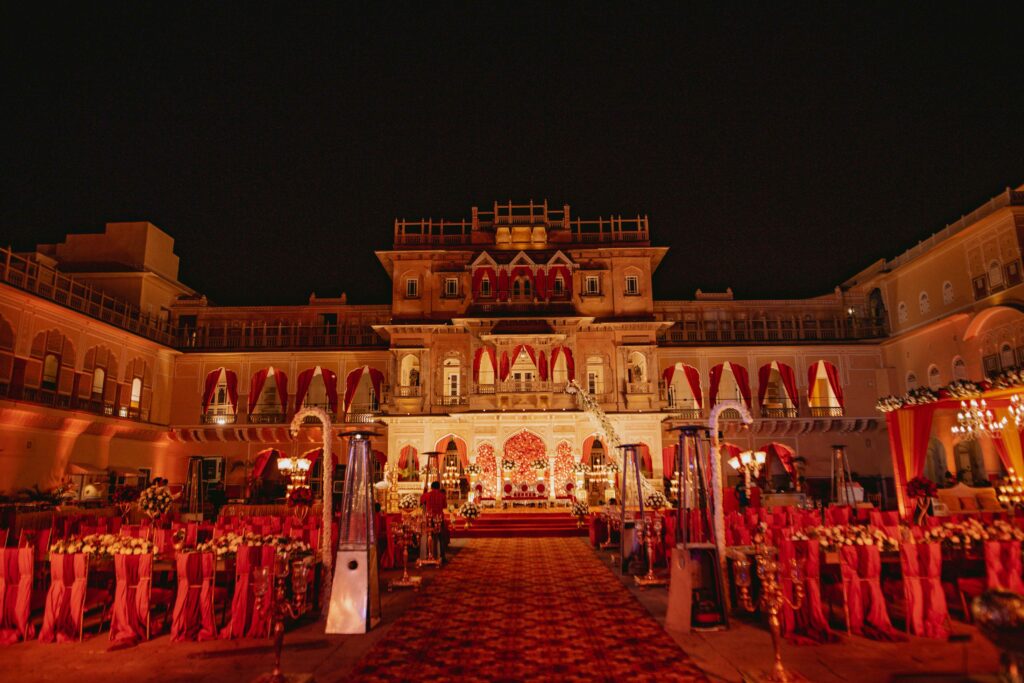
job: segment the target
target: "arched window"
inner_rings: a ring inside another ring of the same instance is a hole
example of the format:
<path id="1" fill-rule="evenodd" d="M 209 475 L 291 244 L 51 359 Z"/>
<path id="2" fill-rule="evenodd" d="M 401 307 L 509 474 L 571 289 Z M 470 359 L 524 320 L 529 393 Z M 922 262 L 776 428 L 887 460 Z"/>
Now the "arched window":
<path id="1" fill-rule="evenodd" d="M 586 363 L 587 381 L 587 389 L 590 394 L 597 395 L 604 394 L 604 366 L 603 359 L 599 356 L 589 356 Z"/>
<path id="2" fill-rule="evenodd" d="M 954 297 L 953 284 L 949 281 L 945 281 L 942 288 L 943 296 L 943 303 L 947 305 L 953 303 Z"/>
<path id="3" fill-rule="evenodd" d="M 58 382 L 60 365 L 60 358 L 55 354 L 49 353 L 44 357 L 42 377 L 42 386 L 44 389 L 55 390 Z"/>
<path id="4" fill-rule="evenodd" d="M 628 357 L 627 372 L 628 381 L 632 383 L 644 382 L 647 378 L 647 365 L 646 358 L 642 353 L 634 351 L 630 353 Z"/>
<path id="5" fill-rule="evenodd" d="M 927 314 L 930 310 L 930 302 L 928 294 L 926 291 L 922 291 L 919 296 L 919 309 L 921 314 Z"/>
<path id="6" fill-rule="evenodd" d="M 141 403 L 142 385 L 142 378 L 136 377 L 132 380 L 130 396 L 130 410 L 137 411 L 140 407 Z"/>
<path id="7" fill-rule="evenodd" d="M 104 368 L 97 367 L 93 373 L 91 394 L 93 400 L 101 400 L 103 395 L 106 375 Z"/>
<path id="8" fill-rule="evenodd" d="M 565 281 L 563 276 L 559 274 L 555 277 L 553 285 L 553 293 L 558 296 L 564 295 L 565 287 Z"/>
<path id="9" fill-rule="evenodd" d="M 941 385 L 941 375 L 937 366 L 933 364 L 929 367 L 928 374 L 928 385 L 933 390 L 938 390 Z"/>
<path id="10" fill-rule="evenodd" d="M 993 260 L 989 264 L 988 269 L 989 287 L 996 288 L 1003 286 L 1003 278 L 1001 265 L 998 260 Z"/>
<path id="11" fill-rule="evenodd" d="M 905 302 L 900 301 L 898 305 L 898 323 L 905 323 L 908 318 L 908 310 Z"/>
<path id="12" fill-rule="evenodd" d="M 918 388 L 918 381 L 916 375 L 912 371 L 906 375 L 906 387 L 908 392 Z"/>
<path id="13" fill-rule="evenodd" d="M 523 295 L 526 297 L 530 297 L 532 294 L 532 289 L 531 282 L 529 278 L 523 278 Z"/>
<path id="14" fill-rule="evenodd" d="M 420 366 L 418 357 L 414 354 L 407 354 L 402 358 L 400 372 L 401 386 L 410 387 L 418 387 L 420 384 Z"/>
<path id="15" fill-rule="evenodd" d="M 481 279 L 479 292 L 481 296 L 486 297 L 491 297 L 491 283 L 489 277 L 485 276 Z"/>
<path id="16" fill-rule="evenodd" d="M 1010 344 L 1004 342 L 1000 347 L 1000 362 L 1002 369 L 1007 369 L 1016 366 L 1014 351 Z"/>
<path id="17" fill-rule="evenodd" d="M 460 385 L 461 364 L 459 358 L 448 358 L 444 360 L 443 368 L 444 376 L 444 396 L 451 397 L 461 396 Z"/>
<path id="18" fill-rule="evenodd" d="M 952 366 L 952 373 L 954 380 L 961 381 L 968 379 L 966 364 L 964 360 L 960 356 L 956 356 L 953 361 Z"/>
<path id="19" fill-rule="evenodd" d="M 521 294 L 521 282 L 518 278 L 513 281 L 513 285 L 512 292 L 513 297 L 519 297 Z"/>

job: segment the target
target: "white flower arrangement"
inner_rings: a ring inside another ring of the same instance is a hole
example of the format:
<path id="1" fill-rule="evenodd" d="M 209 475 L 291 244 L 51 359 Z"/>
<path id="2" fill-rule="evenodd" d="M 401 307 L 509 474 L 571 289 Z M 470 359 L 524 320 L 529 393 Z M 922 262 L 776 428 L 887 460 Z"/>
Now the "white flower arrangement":
<path id="1" fill-rule="evenodd" d="M 409 512 L 419 508 L 419 500 L 415 494 L 406 494 L 399 500 L 398 507 L 400 511 Z"/>
<path id="2" fill-rule="evenodd" d="M 308 555 L 312 553 L 311 547 L 302 540 L 286 536 L 268 535 L 261 535 L 249 533 L 241 534 L 230 532 L 217 538 L 197 545 L 195 551 L 203 553 L 212 553 L 219 558 L 236 556 L 240 546 L 254 546 L 258 547 L 273 546 L 277 555 Z"/>
<path id="3" fill-rule="evenodd" d="M 480 509 L 476 504 L 471 501 L 466 501 L 459 509 L 459 514 L 463 517 L 471 520 L 477 518 L 480 514 Z"/>
<path id="4" fill-rule="evenodd" d="M 542 458 L 538 458 L 531 463 L 531 467 L 536 470 L 541 471 L 547 469 L 548 465 L 548 461 Z"/>
<path id="5" fill-rule="evenodd" d="M 154 517 L 165 514 L 170 508 L 173 501 L 172 497 L 168 490 L 163 487 L 152 486 L 141 492 L 138 501 L 139 509 L 151 517 Z"/>
<path id="6" fill-rule="evenodd" d="M 465 467 L 465 472 L 470 475 L 479 475 L 483 472 L 481 466 L 475 463 L 471 463 Z"/>
<path id="7" fill-rule="evenodd" d="M 579 462 L 574 464 L 573 468 L 573 472 L 580 474 L 581 473 L 586 473 L 590 471 L 590 469 L 588 465 L 582 462 Z"/>
<path id="8" fill-rule="evenodd" d="M 506 471 L 512 471 L 516 469 L 516 461 L 509 459 L 503 459 L 501 465 L 502 463 L 502 469 Z"/>
<path id="9" fill-rule="evenodd" d="M 574 500 L 571 507 L 573 516 L 580 517 L 586 516 L 589 512 L 589 508 L 587 502 L 583 500 Z"/>
<path id="10" fill-rule="evenodd" d="M 1012 541 L 1024 541 L 1024 530 L 1019 529 L 1003 520 L 995 520 L 991 525 L 987 527 L 975 519 L 968 519 L 960 523 L 949 522 L 925 531 L 924 536 L 925 540 L 931 542 L 941 542 L 947 547 L 957 549 L 961 548 L 968 549 L 987 540 Z"/>
<path id="11" fill-rule="evenodd" d="M 120 555 L 135 555 L 156 554 L 157 550 L 156 546 L 147 539 L 118 536 L 111 534 L 92 534 L 80 538 L 62 539 L 53 543 L 50 548 L 50 554 L 74 554 L 81 553 L 98 557 Z"/>
<path id="12" fill-rule="evenodd" d="M 846 526 L 821 526 L 795 531 L 790 535 L 790 540 L 817 540 L 821 549 L 828 551 L 838 550 L 845 546 L 863 546 L 874 545 L 882 552 L 893 552 L 899 550 L 899 541 L 889 536 L 881 529 L 863 526 L 844 525 Z"/>

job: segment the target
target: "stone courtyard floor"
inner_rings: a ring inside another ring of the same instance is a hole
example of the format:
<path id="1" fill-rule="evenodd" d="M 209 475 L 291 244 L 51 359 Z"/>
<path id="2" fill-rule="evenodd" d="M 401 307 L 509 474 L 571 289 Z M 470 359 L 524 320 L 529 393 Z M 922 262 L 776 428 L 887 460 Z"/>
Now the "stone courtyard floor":
<path id="1" fill-rule="evenodd" d="M 22 643 L 0 648 L 0 678 L 6 681 L 61 681 L 69 683 L 113 682 L 130 680 L 193 683 L 224 681 L 245 683 L 270 670 L 273 658 L 269 642 L 247 640 L 198 643 L 170 643 L 166 634 L 132 648 L 109 652 L 106 631 L 81 643 L 60 644 Z M 880 643 L 857 637 L 843 636 L 839 644 L 804 647 L 784 645 L 783 656 L 788 667 L 811 681 L 826 683 L 845 681 L 948 681 L 989 680 L 998 667 L 998 653 L 973 627 L 954 620 L 954 632 L 969 639 L 963 643 L 945 643 L 913 637 L 906 643 Z M 304 623 L 287 632 L 282 666 L 286 672 L 311 674 L 320 683 L 360 680 L 352 674 L 362 658 L 392 630 L 392 626 L 408 610 L 415 607 L 421 596 L 409 591 L 383 593 L 384 624 L 369 634 L 358 636 L 330 636 L 323 634 L 322 622 Z M 686 634 L 667 632 L 712 681 L 748 681 L 771 664 L 772 651 L 770 637 L 761 620 L 752 618 L 732 619 L 728 631 Z M 622 582 L 658 622 L 663 623 L 668 598 L 666 589 L 637 590 L 625 576 Z M 610 555 L 591 550 L 585 539 L 576 539 L 582 552 L 595 554 L 610 569 Z M 425 591 L 429 591 L 438 570 L 424 569 Z M 474 540 L 454 541 L 452 551 L 458 553 Z M 452 596 L 452 610 L 473 609 Z M 385 580 L 401 573 L 390 571 L 383 573 Z"/>

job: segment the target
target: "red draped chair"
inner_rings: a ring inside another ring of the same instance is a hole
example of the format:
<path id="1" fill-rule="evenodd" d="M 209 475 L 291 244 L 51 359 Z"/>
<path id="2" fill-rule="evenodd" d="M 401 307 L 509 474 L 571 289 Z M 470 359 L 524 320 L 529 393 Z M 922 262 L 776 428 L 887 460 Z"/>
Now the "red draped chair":
<path id="1" fill-rule="evenodd" d="M 119 535 L 125 537 L 145 539 L 147 540 L 151 539 L 154 528 L 152 525 L 123 525 L 119 530 Z"/>
<path id="2" fill-rule="evenodd" d="M 790 642 L 801 645 L 836 642 L 839 638 L 830 628 L 822 604 L 820 555 L 819 542 L 815 540 L 800 541 L 784 540 L 779 546 L 779 559 L 782 565 L 781 588 L 792 601 L 794 594 L 790 561 L 795 559 L 804 579 L 804 599 L 800 609 L 795 611 L 784 605 L 780 614 L 782 633 Z"/>
<path id="3" fill-rule="evenodd" d="M 9 535 L 9 528 L 2 528 L 0 531 L 0 548 L 6 547 L 7 542 Z"/>
<path id="4" fill-rule="evenodd" d="M 173 642 L 191 640 L 211 640 L 217 637 L 214 612 L 214 598 L 216 579 L 216 560 L 213 553 L 179 553 L 176 558 L 178 586 L 169 638 Z"/>
<path id="5" fill-rule="evenodd" d="M 968 597 L 972 599 L 980 595 L 987 589 L 998 588 L 1024 595 L 1024 579 L 1022 579 L 1021 541 L 984 541 L 984 552 L 986 576 L 982 578 L 970 578 L 958 577 L 956 583 L 964 613 L 968 621 L 972 619 L 968 606 Z"/>
<path id="6" fill-rule="evenodd" d="M 88 587 L 89 557 L 83 553 L 73 554 L 52 554 L 50 558 L 50 570 L 51 584 L 45 601 L 43 622 L 39 637 L 42 642 L 65 642 L 83 639 L 85 613 L 93 609 L 102 608 L 100 628 L 105 620 L 106 612 L 111 602 L 111 592 L 106 589 Z"/>
<path id="7" fill-rule="evenodd" d="M 842 588 L 848 633 L 862 635 L 876 640 L 897 641 L 905 640 L 905 636 L 894 628 L 889 617 L 880 581 L 881 567 L 881 557 L 877 546 L 844 546 L 840 551 L 840 568 L 842 580 Z"/>
<path id="8" fill-rule="evenodd" d="M 149 639 L 151 630 L 151 613 L 153 605 L 169 606 L 174 593 L 169 589 L 152 587 L 153 556 L 148 554 L 138 555 L 119 554 L 114 556 L 114 565 L 116 581 L 114 603 L 111 615 L 110 640 L 116 644 L 134 644 L 140 641 Z"/>
<path id="9" fill-rule="evenodd" d="M 949 613 L 941 578 L 942 564 L 941 543 L 902 543 L 900 550 L 902 579 L 890 583 L 903 594 L 907 631 L 919 636 L 947 640 L 949 635 Z"/>
<path id="10" fill-rule="evenodd" d="M 844 505 L 830 505 L 825 512 L 825 524 L 838 526 L 850 524 L 852 513 L 850 506 Z"/>
<path id="11" fill-rule="evenodd" d="M 32 546 L 20 548 L 3 548 L 0 557 L 0 644 L 7 644 L 30 639 L 34 636 L 34 629 L 29 619 L 32 607 L 32 594 L 34 559 L 35 550 Z"/>
<path id="12" fill-rule="evenodd" d="M 237 554 L 236 565 L 235 589 L 232 603 L 230 621 L 220 634 L 222 638 L 264 638 L 270 635 L 270 623 L 271 601 L 269 594 L 259 613 L 256 613 L 255 598 L 253 587 L 253 573 L 256 568 L 266 566 L 273 572 L 275 551 L 273 546 L 239 546 Z M 273 591 L 273 585 L 268 589 Z"/>

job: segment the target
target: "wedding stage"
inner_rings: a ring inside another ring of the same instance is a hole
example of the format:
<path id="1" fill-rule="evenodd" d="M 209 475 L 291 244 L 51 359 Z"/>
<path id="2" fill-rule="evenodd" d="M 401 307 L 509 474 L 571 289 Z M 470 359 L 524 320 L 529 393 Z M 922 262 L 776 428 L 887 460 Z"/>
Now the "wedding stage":
<path id="1" fill-rule="evenodd" d="M 587 535 L 587 528 L 578 526 L 576 518 L 570 514 L 567 508 L 557 508 L 550 510 L 532 510 L 528 509 L 498 510 L 483 509 L 479 517 L 472 521 L 469 529 L 465 528 L 465 521 L 461 519 L 452 520 L 452 538 L 500 538 L 523 537 L 570 537 Z"/>

